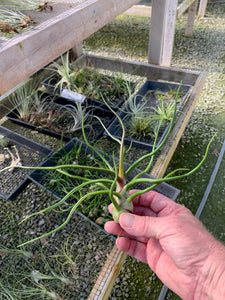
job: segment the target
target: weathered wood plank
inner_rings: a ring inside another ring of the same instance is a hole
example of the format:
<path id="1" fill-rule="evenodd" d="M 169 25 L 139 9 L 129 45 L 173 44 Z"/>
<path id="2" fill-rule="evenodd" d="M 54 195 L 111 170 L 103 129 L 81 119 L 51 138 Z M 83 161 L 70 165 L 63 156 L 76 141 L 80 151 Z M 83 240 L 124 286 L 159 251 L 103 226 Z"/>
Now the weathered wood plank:
<path id="1" fill-rule="evenodd" d="M 119 250 L 115 244 L 107 260 L 104 265 L 98 278 L 88 298 L 88 300 L 107 300 L 111 293 L 114 284 L 116 279 L 118 276 L 121 268 L 127 256 L 127 255 Z"/>
<path id="2" fill-rule="evenodd" d="M 173 48 L 174 40 L 175 28 L 176 20 L 176 16 L 178 0 L 167 0 L 167 8 L 164 21 L 165 25 L 164 36 L 163 44 L 162 53 L 161 65 L 166 66 L 170 66 L 172 57 Z"/>
<path id="3" fill-rule="evenodd" d="M 189 8 L 188 14 L 188 18 L 186 27 L 185 32 L 185 36 L 190 37 L 192 34 L 194 23 L 195 18 L 196 14 L 197 6 L 198 4 L 198 0 L 195 0 L 191 5 Z"/>
<path id="4" fill-rule="evenodd" d="M 77 44 L 70 49 L 70 56 L 72 60 L 76 60 L 78 58 L 83 55 L 83 53 L 82 42 L 81 42 Z"/>
<path id="5" fill-rule="evenodd" d="M 178 0 L 152 0 L 152 13 L 150 31 L 149 48 L 148 59 L 149 63 L 159 65 L 170 65 L 171 61 L 173 46 L 173 40 L 175 28 L 176 15 L 177 5 Z"/>
<path id="6" fill-rule="evenodd" d="M 126 15 L 138 16 L 145 17 L 151 17 L 151 12 L 152 10 L 150 6 L 140 5 L 135 5 L 129 9 L 125 12 L 123 13 Z"/>
<path id="7" fill-rule="evenodd" d="M 199 18 L 203 18 L 204 17 L 207 5 L 207 2 L 209 1 L 205 0 L 201 0 L 199 6 L 198 12 L 198 16 Z"/>
<path id="8" fill-rule="evenodd" d="M 184 12 L 188 9 L 195 0 L 184 0 L 177 8 L 177 18 L 181 17 Z"/>
<path id="9" fill-rule="evenodd" d="M 50 20 L 43 23 L 33 29 L 14 38 L 2 44 L 0 48 L 0 95 L 5 93 L 52 61 L 63 53 L 67 51 L 77 44 L 82 41 L 105 25 L 116 17 L 121 14 L 133 5 L 138 3 L 141 0 L 128 0 L 124 1 L 116 0 L 88 0 Z"/>
<path id="10" fill-rule="evenodd" d="M 184 84 L 190 85 L 194 85 L 200 73 L 198 71 L 194 71 L 188 70 L 169 67 L 157 66 L 146 63 L 139 62 L 135 61 L 130 61 L 112 58 L 88 54 L 83 56 L 77 60 L 77 63 L 81 65 L 91 65 L 96 68 L 100 68 L 108 70 L 122 72 L 130 74 L 142 76 L 147 78 L 151 80 L 165 80 L 178 83 L 182 82 Z"/>
<path id="11" fill-rule="evenodd" d="M 159 65 L 161 64 L 162 50 L 163 39 L 164 33 L 164 22 L 161 20 L 164 20 L 166 7 L 166 1 L 164 0 L 153 0 L 152 3 L 152 12 L 150 30 L 149 42 L 148 57 L 148 62 L 152 64 Z"/>

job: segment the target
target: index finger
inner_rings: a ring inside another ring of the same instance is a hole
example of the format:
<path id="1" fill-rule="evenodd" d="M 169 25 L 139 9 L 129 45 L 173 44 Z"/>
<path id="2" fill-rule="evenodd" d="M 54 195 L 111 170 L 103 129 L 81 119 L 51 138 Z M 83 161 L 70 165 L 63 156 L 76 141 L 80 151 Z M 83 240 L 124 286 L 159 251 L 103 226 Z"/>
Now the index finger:
<path id="1" fill-rule="evenodd" d="M 171 210 L 175 209 L 179 205 L 169 198 L 155 191 L 150 191 L 137 196 L 133 199 L 133 202 L 134 206 L 140 206 L 144 207 L 149 208 L 159 216 L 164 216 L 169 214 L 167 213 L 171 213 Z M 130 194 L 132 194 L 138 191 L 139 190 L 132 190 L 131 189 Z"/>

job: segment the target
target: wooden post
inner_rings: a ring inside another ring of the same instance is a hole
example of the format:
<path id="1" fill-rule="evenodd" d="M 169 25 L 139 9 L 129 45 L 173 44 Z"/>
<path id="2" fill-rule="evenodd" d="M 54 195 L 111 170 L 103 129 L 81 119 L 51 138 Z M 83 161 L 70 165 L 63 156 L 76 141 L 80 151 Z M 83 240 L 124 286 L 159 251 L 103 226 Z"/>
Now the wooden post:
<path id="1" fill-rule="evenodd" d="M 185 36 L 188 37 L 190 37 L 192 34 L 196 12 L 197 8 L 198 0 L 195 0 L 191 5 L 189 8 L 188 15 L 188 19 L 186 28 L 185 32 Z"/>
<path id="2" fill-rule="evenodd" d="M 199 8 L 198 12 L 198 16 L 199 18 L 203 18 L 204 17 L 207 5 L 207 0 L 200 0 Z"/>
<path id="3" fill-rule="evenodd" d="M 183 0 L 185 1 L 181 2 L 177 8 L 177 18 L 181 17 L 184 13 L 191 5 L 195 0 Z"/>
<path id="4" fill-rule="evenodd" d="M 150 30 L 149 48 L 148 61 L 152 64 L 169 66 L 171 64 L 175 27 L 177 7 L 178 0 L 153 0 L 152 5 L 151 23 Z"/>
<path id="5" fill-rule="evenodd" d="M 75 60 L 81 56 L 83 55 L 83 53 L 82 42 L 77 44 L 72 48 L 70 50 L 70 59 L 71 61 Z"/>

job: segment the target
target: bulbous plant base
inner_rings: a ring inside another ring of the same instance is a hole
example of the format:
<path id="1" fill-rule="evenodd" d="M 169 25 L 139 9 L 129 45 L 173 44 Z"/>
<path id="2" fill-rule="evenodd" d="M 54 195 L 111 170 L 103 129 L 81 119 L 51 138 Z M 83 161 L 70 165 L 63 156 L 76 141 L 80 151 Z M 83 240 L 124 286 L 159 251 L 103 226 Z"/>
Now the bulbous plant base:
<path id="1" fill-rule="evenodd" d="M 114 197 L 115 200 L 118 204 L 119 206 L 117 207 L 113 205 L 113 209 L 112 214 L 113 218 L 116 223 L 119 223 L 119 218 L 122 213 L 127 212 L 133 212 L 133 203 L 129 201 L 128 203 L 127 199 L 129 198 L 129 192 L 124 190 L 124 191 L 121 192 L 122 197 L 119 202 L 118 199 L 115 199 L 117 197 Z"/>

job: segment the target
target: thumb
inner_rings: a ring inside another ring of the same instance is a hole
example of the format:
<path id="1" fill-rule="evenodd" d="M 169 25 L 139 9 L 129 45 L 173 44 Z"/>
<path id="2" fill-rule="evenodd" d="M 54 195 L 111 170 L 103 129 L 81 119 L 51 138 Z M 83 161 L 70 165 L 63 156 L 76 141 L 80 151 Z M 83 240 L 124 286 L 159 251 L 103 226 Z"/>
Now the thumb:
<path id="1" fill-rule="evenodd" d="M 159 219 L 154 217 L 146 216 L 140 216 L 128 213 L 122 213 L 120 217 L 119 222 L 120 226 L 129 234 L 136 237 L 145 237 L 150 238 L 155 237 L 153 238 L 159 239 L 160 237 L 160 233 L 162 229 L 161 223 Z"/>

